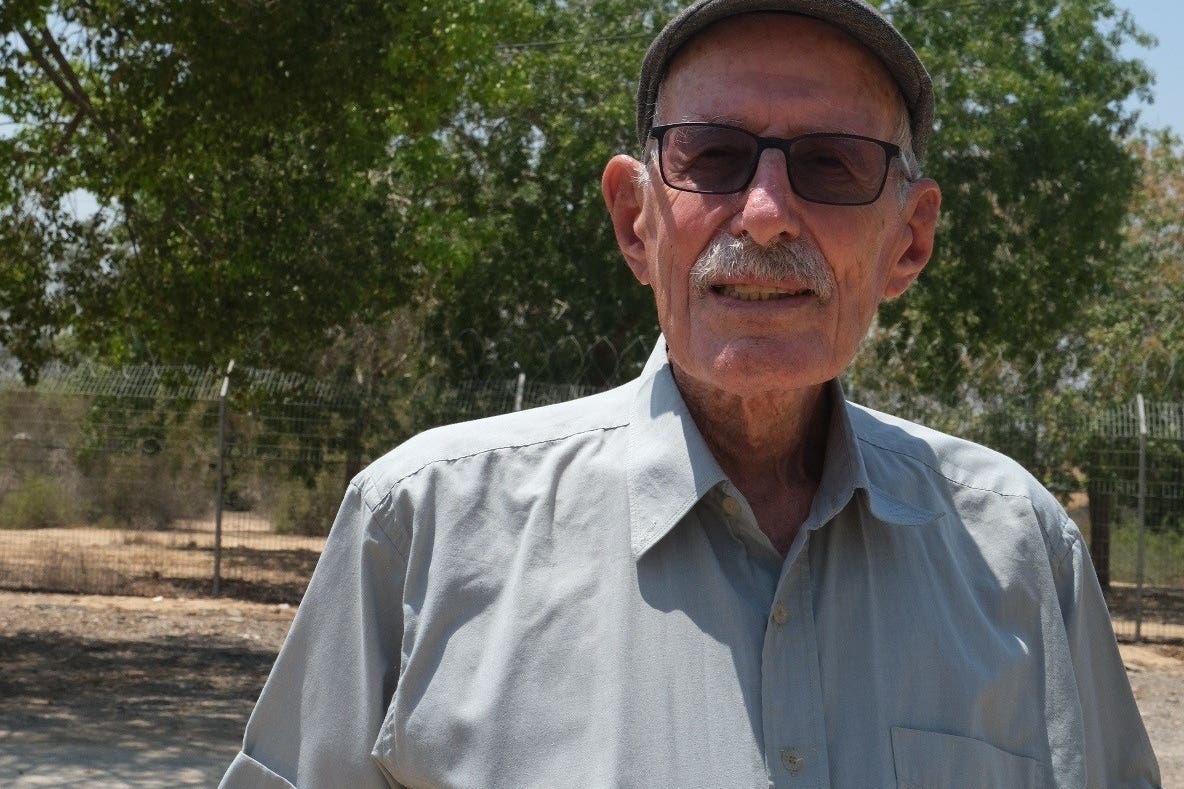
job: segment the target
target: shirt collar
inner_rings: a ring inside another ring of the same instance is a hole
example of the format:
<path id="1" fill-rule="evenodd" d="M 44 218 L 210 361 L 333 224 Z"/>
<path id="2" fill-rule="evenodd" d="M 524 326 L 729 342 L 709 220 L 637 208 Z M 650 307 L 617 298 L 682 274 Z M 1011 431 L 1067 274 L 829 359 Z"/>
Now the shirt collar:
<path id="1" fill-rule="evenodd" d="M 626 460 L 631 527 L 631 549 L 635 558 L 639 558 L 666 535 L 711 489 L 728 480 L 702 437 L 676 385 L 669 362 L 664 337 L 660 337 L 639 378 L 628 427 L 628 456 Z M 858 438 L 840 382 L 833 380 L 828 384 L 833 405 L 822 478 L 803 532 L 818 528 L 836 516 L 859 491 L 870 514 L 882 523 L 917 526 L 932 521 L 936 514 L 917 508 L 887 493 L 870 481 Z"/>
<path id="2" fill-rule="evenodd" d="M 726 478 L 694 422 L 676 385 L 667 357 L 665 340 L 661 335 L 641 375 L 629 420 L 627 470 L 632 552 L 637 559 L 667 534 L 705 494 Z"/>
<path id="3" fill-rule="evenodd" d="M 836 378 L 828 383 L 829 393 L 833 404 L 822 477 L 809 515 L 803 526 L 802 532 L 812 531 L 830 522 L 857 496 L 864 511 L 877 522 L 886 525 L 919 526 L 934 521 L 939 514 L 915 506 L 888 493 L 885 488 L 894 488 L 892 481 L 884 480 L 878 482 L 870 477 L 863 453 L 864 445 L 852 419 L 852 406 L 846 399 L 840 382 Z"/>

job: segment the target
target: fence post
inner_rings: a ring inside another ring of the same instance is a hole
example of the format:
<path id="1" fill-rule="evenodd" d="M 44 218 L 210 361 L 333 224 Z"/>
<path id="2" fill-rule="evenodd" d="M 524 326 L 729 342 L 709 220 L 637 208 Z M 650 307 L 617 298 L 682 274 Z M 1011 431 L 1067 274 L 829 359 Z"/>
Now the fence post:
<path id="1" fill-rule="evenodd" d="M 214 556 L 212 595 L 216 597 L 220 596 L 222 545 L 222 520 L 224 500 L 225 476 L 225 435 L 226 405 L 230 382 L 230 376 L 234 366 L 233 358 L 228 365 L 219 396 L 218 427 L 217 489 L 215 507 Z"/>
<path id="2" fill-rule="evenodd" d="M 1145 526 L 1146 480 L 1146 456 L 1148 431 L 1145 402 L 1142 394 L 1136 394 L 1136 401 L 1139 424 L 1138 492 L 1137 519 L 1138 536 L 1137 541 L 1136 574 L 1136 615 L 1135 642 L 1141 641 L 1141 628 L 1143 613 Z"/>
<path id="3" fill-rule="evenodd" d="M 514 406 L 514 412 L 521 411 L 523 407 L 524 394 L 525 378 L 524 372 L 518 372 Z"/>

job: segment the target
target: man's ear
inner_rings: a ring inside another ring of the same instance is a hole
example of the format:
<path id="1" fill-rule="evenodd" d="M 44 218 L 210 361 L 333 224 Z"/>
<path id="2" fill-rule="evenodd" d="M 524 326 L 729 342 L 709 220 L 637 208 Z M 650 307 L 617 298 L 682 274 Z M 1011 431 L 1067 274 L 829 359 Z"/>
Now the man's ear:
<path id="1" fill-rule="evenodd" d="M 894 299 L 901 295 L 913 284 L 928 262 L 933 252 L 936 228 L 941 204 L 941 192 L 937 183 L 931 179 L 923 178 L 913 184 L 904 212 L 906 224 L 903 250 L 894 261 L 885 284 L 885 299 Z"/>
<path id="2" fill-rule="evenodd" d="M 643 185 L 640 181 L 645 165 L 633 158 L 623 154 L 614 156 L 607 164 L 602 177 L 602 192 L 612 223 L 618 245 L 635 277 L 643 284 L 650 284 L 648 261 L 643 234 Z"/>

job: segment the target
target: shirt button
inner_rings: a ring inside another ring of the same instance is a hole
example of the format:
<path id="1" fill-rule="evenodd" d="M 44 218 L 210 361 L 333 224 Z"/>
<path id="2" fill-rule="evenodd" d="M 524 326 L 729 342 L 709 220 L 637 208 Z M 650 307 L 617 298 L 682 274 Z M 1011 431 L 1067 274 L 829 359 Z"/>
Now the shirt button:
<path id="1" fill-rule="evenodd" d="M 726 496 L 723 500 L 722 505 L 726 514 L 731 517 L 736 517 L 740 515 L 741 511 L 741 505 L 734 497 Z"/>
<path id="2" fill-rule="evenodd" d="M 797 749 L 789 748 L 784 748 L 780 752 L 781 761 L 786 770 L 793 774 L 800 772 L 804 765 L 804 758 Z"/>
<path id="3" fill-rule="evenodd" d="M 773 606 L 773 620 L 777 625 L 782 626 L 786 624 L 789 618 L 787 609 L 785 607 L 782 603 L 778 602 Z"/>

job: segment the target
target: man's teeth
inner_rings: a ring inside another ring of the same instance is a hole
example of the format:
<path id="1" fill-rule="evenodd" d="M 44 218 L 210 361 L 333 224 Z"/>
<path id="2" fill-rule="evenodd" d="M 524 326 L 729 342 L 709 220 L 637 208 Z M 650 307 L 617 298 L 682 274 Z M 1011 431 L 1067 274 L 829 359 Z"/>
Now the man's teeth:
<path id="1" fill-rule="evenodd" d="M 763 301 L 802 295 L 809 291 L 791 291 L 747 285 L 724 285 L 717 288 L 717 292 L 727 297 L 747 301 Z"/>

